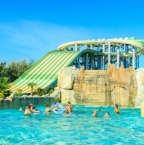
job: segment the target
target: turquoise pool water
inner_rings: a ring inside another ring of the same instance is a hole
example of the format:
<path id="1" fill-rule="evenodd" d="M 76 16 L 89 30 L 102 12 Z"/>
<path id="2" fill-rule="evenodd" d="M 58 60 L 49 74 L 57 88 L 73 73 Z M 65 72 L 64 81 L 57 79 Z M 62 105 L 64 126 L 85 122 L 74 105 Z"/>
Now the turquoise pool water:
<path id="1" fill-rule="evenodd" d="M 14 110 L 0 110 L 0 144 L 7 145 L 19 144 L 20 145 L 49 145 L 47 144 L 54 145 L 64 145 L 79 144 L 83 145 L 87 144 L 98 145 L 110 145 L 114 144 L 121 145 L 133 145 L 135 144 L 140 145 L 144 144 L 144 119 L 140 117 L 140 109 L 127 109 L 121 108 L 121 114 L 116 116 L 113 112 L 114 108 L 110 107 L 100 107 L 78 106 L 74 106 L 73 113 L 72 115 L 67 117 L 63 115 L 59 115 L 51 113 L 50 115 L 44 114 L 45 107 L 39 105 L 38 109 L 42 112 L 36 115 L 32 115 L 29 117 L 25 117 L 22 111 Z M 97 110 L 102 109 L 99 113 L 97 118 L 92 118 L 91 115 L 93 110 Z M 104 118 L 103 116 L 106 111 L 110 111 L 111 117 L 109 118 Z"/>

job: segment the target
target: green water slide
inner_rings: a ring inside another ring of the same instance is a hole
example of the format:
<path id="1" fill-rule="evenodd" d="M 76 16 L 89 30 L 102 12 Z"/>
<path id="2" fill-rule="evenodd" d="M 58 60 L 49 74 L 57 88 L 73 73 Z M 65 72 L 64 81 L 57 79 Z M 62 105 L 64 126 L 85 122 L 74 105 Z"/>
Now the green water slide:
<path id="1" fill-rule="evenodd" d="M 23 93 L 28 93 L 30 92 L 30 88 L 26 85 L 31 82 L 32 82 L 36 83 L 38 87 L 40 87 L 44 89 L 49 87 L 54 83 L 57 81 L 57 75 L 60 70 L 65 67 L 70 66 L 75 59 L 81 53 L 77 51 L 65 51 L 55 50 L 48 53 L 33 66 L 28 70 L 21 76 L 15 81 L 12 83 L 12 87 L 9 89 L 13 92 L 15 92 L 20 89 L 21 89 Z"/>

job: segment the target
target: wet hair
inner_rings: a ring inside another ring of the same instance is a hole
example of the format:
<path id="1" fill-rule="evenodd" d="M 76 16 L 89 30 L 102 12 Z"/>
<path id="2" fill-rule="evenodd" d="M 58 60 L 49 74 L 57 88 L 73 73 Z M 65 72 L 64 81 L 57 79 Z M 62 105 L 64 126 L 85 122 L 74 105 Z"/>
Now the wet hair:
<path id="1" fill-rule="evenodd" d="M 106 113 L 110 115 L 110 113 L 108 112 Z"/>
<path id="2" fill-rule="evenodd" d="M 118 104 L 114 105 L 118 108 Z"/>
<path id="3" fill-rule="evenodd" d="M 66 115 L 70 113 L 68 112 L 67 110 L 65 113 Z"/>
<path id="4" fill-rule="evenodd" d="M 31 105 L 29 105 L 28 107 L 30 110 L 31 106 Z"/>
<path id="5" fill-rule="evenodd" d="M 47 103 L 46 107 L 50 106 L 48 105 Z"/>
<path id="6" fill-rule="evenodd" d="M 36 109 L 36 107 L 34 105 L 32 109 Z"/>
<path id="7" fill-rule="evenodd" d="M 68 104 L 71 104 L 69 101 Z"/>
<path id="8" fill-rule="evenodd" d="M 30 106 L 33 106 L 33 103 L 30 103 Z"/>

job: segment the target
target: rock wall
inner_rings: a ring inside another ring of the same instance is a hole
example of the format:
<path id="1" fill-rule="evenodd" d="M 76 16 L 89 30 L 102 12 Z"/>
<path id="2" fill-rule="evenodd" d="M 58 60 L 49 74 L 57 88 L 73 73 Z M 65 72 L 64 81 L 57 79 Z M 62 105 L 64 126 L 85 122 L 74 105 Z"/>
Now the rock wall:
<path id="1" fill-rule="evenodd" d="M 68 103 L 66 102 L 71 102 L 72 104 L 76 104 L 76 101 L 74 96 L 75 92 L 73 90 L 73 86 L 75 77 L 78 75 L 79 71 L 79 70 L 74 67 L 67 67 L 69 68 L 65 68 L 61 70 L 58 74 L 58 89 L 59 87 L 61 94 L 60 92 L 61 98 L 61 103 L 66 104 Z"/>
<path id="2" fill-rule="evenodd" d="M 25 106 L 31 103 L 33 103 L 35 105 L 42 105 L 46 106 L 44 105 L 48 104 L 50 105 L 55 102 L 55 98 L 48 96 L 24 96 L 20 97 L 14 96 L 12 97 L 8 97 L 5 99 L 0 99 L 0 109 L 19 109 L 20 107 L 24 107 L 25 109 Z"/>
<path id="3" fill-rule="evenodd" d="M 136 74 L 132 67 L 126 69 L 122 67 L 121 66 L 118 70 L 114 65 L 110 65 L 107 70 L 107 75 L 110 81 L 111 103 L 113 104 L 111 105 L 118 104 L 121 106 L 134 106 L 134 101 L 132 100 L 136 97 L 137 89 L 137 85 Z"/>
<path id="4" fill-rule="evenodd" d="M 84 66 L 81 70 L 77 70 L 74 68 L 64 68 L 60 73 L 59 71 L 58 80 L 58 86 L 60 89 L 61 95 L 61 99 L 62 103 L 66 103 L 72 99 L 75 103 L 79 104 L 90 105 L 115 105 L 116 103 L 120 105 L 120 106 L 129 107 L 134 107 L 136 104 L 136 97 L 138 97 L 137 92 L 138 87 L 140 82 L 136 76 L 136 71 L 133 71 L 132 67 L 126 69 L 122 67 L 121 66 L 118 70 L 114 65 L 111 64 L 108 68 L 107 70 L 84 70 Z M 140 77 L 144 78 L 144 75 Z M 142 81 L 140 85 L 144 83 Z"/>
<path id="5" fill-rule="evenodd" d="M 138 106 L 139 107 L 144 100 L 144 70 L 142 67 L 141 69 L 137 69 L 136 72 L 137 83 L 138 85 L 137 95 L 134 101 L 135 101 L 136 106 Z"/>

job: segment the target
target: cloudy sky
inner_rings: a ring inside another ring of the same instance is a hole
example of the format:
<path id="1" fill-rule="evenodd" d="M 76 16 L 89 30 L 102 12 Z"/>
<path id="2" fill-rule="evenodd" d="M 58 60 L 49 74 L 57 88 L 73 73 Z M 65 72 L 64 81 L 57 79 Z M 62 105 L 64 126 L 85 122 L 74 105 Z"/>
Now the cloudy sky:
<path id="1" fill-rule="evenodd" d="M 122 0 L 118 1 L 112 0 L 40 0 L 0 0 L 0 62 L 5 61 L 10 62 L 14 60 L 20 60 L 26 58 L 27 60 L 34 59 L 36 63 L 44 55 L 48 52 L 57 48 L 60 44 L 71 41 L 79 40 L 105 38 L 134 37 L 138 39 L 144 39 L 144 8 L 143 10 L 144 0 Z M 140 67 L 144 67 L 144 56 L 140 56 Z"/>

